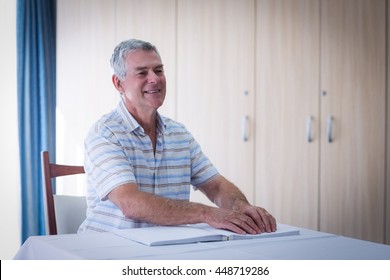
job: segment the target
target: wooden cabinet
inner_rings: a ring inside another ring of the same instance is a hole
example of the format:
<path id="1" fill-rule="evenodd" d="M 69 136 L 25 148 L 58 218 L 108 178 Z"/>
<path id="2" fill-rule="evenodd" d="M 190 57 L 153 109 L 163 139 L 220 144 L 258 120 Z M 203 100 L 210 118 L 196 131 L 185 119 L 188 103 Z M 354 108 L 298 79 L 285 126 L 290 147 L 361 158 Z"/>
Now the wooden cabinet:
<path id="1" fill-rule="evenodd" d="M 258 0 L 257 65 L 257 91 L 256 108 L 259 113 L 256 124 L 256 202 L 266 205 L 283 222 L 378 242 L 384 242 L 386 122 L 386 41 L 386 4 L 384 0 L 372 1 L 327 0 L 323 1 L 267 1 Z"/>
<path id="2" fill-rule="evenodd" d="M 389 96 L 390 92 L 390 71 L 387 70 L 387 112 L 386 110 L 387 116 L 387 144 L 386 142 L 387 157 L 386 164 L 387 162 L 386 181 L 386 200 L 385 205 L 386 203 L 385 224 L 385 240 L 386 244 L 390 244 L 390 100 Z M 390 49 L 390 42 L 389 38 L 390 22 L 389 18 L 390 10 L 390 5 L 387 5 L 388 9 L 387 10 L 387 37 L 386 35 L 387 41 L 387 68 L 390 64 L 390 55 L 389 57 Z"/>
<path id="3" fill-rule="evenodd" d="M 118 101 L 118 96 L 112 85 L 109 61 L 111 54 L 116 42 L 115 37 L 115 7 L 110 1 L 102 0 L 58 0 L 57 5 L 57 22 L 56 55 L 57 65 L 56 78 L 57 82 L 56 139 L 56 161 L 68 164 L 83 164 L 84 148 L 84 138 L 88 130 L 94 121 L 102 115 L 112 109 Z M 85 182 L 76 177 L 60 177 L 56 184 L 58 193 L 65 194 L 81 195 L 85 194 Z M 62 188 L 66 184 L 70 188 Z"/>
<path id="4" fill-rule="evenodd" d="M 257 4 L 257 28 L 256 93 L 256 203 L 265 207 L 275 215 L 278 221 L 304 227 L 318 229 L 319 190 L 318 186 L 319 160 L 319 51 L 319 1 L 307 0 L 290 1 L 280 0 L 259 0 Z"/>
<path id="5" fill-rule="evenodd" d="M 390 27 L 386 20 L 389 6 L 386 0 L 147 0 L 91 1 L 62 0 L 58 2 L 57 75 L 58 116 L 57 159 L 63 162 L 82 162 L 84 136 L 92 122 L 115 106 L 119 98 L 111 85 L 108 63 L 113 48 L 119 41 L 130 38 L 138 38 L 150 41 L 159 48 L 166 70 L 168 95 L 161 112 L 184 123 L 222 174 L 239 186 L 253 203 L 265 207 L 276 216 L 279 222 L 380 242 L 390 242 L 390 188 L 388 183 L 390 171 L 390 149 L 386 142 L 390 137 L 390 117 L 386 110 L 390 107 L 386 84 L 390 79 L 387 67 L 386 33 Z M 196 191 L 193 195 L 194 200 L 206 202 Z"/>
<path id="6" fill-rule="evenodd" d="M 322 1 L 321 12 L 321 90 L 327 93 L 321 97 L 321 118 L 320 191 L 320 230 L 333 232 L 349 236 L 380 242 L 384 241 L 385 186 L 386 120 L 386 0 L 371 0 L 349 1 Z"/>
<path id="7" fill-rule="evenodd" d="M 159 111 L 164 115 L 172 118 L 176 118 L 176 98 L 175 85 L 176 81 L 175 77 L 176 45 L 176 0 L 117 0 L 115 5 L 116 9 L 116 15 L 115 19 L 116 25 L 115 33 L 117 42 L 134 38 L 150 42 L 156 46 L 161 56 L 167 81 L 167 94 L 163 105 Z"/>
<path id="8" fill-rule="evenodd" d="M 120 0 L 116 1 L 96 0 L 59 0 L 57 14 L 57 144 L 57 161 L 67 163 L 78 163 L 82 164 L 84 152 L 84 138 L 91 125 L 101 116 L 115 108 L 119 100 L 119 95 L 112 84 L 111 77 L 110 60 L 114 47 L 121 41 L 133 38 L 148 40 L 157 46 L 162 57 L 166 73 L 168 93 L 164 105 L 161 109 L 163 114 L 175 118 L 175 62 L 176 52 L 175 45 L 176 35 L 175 0 L 154 0 L 134 1 Z M 60 178 L 57 185 L 59 192 L 65 194 L 85 194 L 84 182 L 78 182 L 76 178 Z M 62 189 L 62 184 L 73 185 L 69 192 Z"/>
<path id="9" fill-rule="evenodd" d="M 254 0 L 237 1 L 233 0 L 202 0 L 198 1 L 182 0 L 178 2 L 177 43 L 177 119 L 185 124 L 201 145 L 203 150 L 217 167 L 221 173 L 241 188 L 251 201 L 253 201 L 254 181 L 254 132 L 253 128 L 255 119 L 254 104 L 254 52 L 255 4 Z M 192 194 L 194 200 L 207 201 L 196 192 Z"/>

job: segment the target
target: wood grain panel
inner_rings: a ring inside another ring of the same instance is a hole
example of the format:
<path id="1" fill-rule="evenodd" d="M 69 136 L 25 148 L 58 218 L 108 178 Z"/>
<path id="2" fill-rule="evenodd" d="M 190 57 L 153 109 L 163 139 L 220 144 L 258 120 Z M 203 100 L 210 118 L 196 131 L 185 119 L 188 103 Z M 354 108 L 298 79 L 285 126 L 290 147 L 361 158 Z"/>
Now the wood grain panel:
<path id="1" fill-rule="evenodd" d="M 118 0 L 116 8 L 116 38 L 117 42 L 133 38 L 149 41 L 157 47 L 162 58 L 165 73 L 167 81 L 167 93 L 164 105 L 160 108 L 159 112 L 168 117 L 176 118 L 176 26 L 176 0 Z"/>
<path id="2" fill-rule="evenodd" d="M 321 187 L 320 230 L 380 242 L 384 242 L 385 159 L 386 79 L 386 60 L 386 41 L 386 6 L 384 0 L 342 0 L 322 1 L 321 73 L 322 77 L 321 87 L 328 94 L 322 97 L 322 124 L 321 166 L 320 183 Z M 332 134 L 333 140 L 330 144 L 327 138 L 328 126 L 325 122 L 329 116 L 333 116 Z"/>
<path id="3" fill-rule="evenodd" d="M 318 172 L 319 134 L 319 33 L 319 1 L 310 1 L 258 0 L 257 5 L 257 18 L 256 103 L 256 200 L 259 204 L 264 205 L 274 214 L 279 222 L 310 228 L 317 229 L 318 225 Z M 311 142 L 307 141 L 308 118 L 311 118 Z"/>
<path id="4" fill-rule="evenodd" d="M 236 1 L 232 0 L 194 1 L 178 1 L 178 19 L 177 96 L 178 120 L 184 123 L 202 146 L 203 150 L 210 158 L 222 174 L 241 188 L 251 201 L 253 201 L 254 163 L 254 88 L 254 26 L 255 12 L 253 0 Z M 243 141 L 243 120 L 244 116 L 248 116 L 247 130 L 248 134 L 248 141 Z M 195 194 L 195 199 L 201 199 Z"/>

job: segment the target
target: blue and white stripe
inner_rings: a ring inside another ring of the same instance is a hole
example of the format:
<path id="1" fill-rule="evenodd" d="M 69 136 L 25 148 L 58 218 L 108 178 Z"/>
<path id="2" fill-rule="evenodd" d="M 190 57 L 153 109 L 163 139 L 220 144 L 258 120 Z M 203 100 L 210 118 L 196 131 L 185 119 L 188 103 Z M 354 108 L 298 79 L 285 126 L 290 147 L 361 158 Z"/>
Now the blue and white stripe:
<path id="1" fill-rule="evenodd" d="M 116 109 L 101 118 L 91 129 L 85 140 L 85 160 L 84 165 L 87 176 L 87 199 L 88 205 L 87 218 L 80 228 L 78 232 L 95 231 L 112 231 L 116 229 L 153 226 L 145 222 L 128 219 L 122 213 L 108 198 L 108 194 L 118 186 L 128 183 L 136 183 L 140 190 L 163 197 L 181 200 L 189 200 L 190 190 L 191 185 L 198 187 L 215 177 L 218 173 L 216 169 L 202 152 L 200 147 L 191 134 L 183 125 L 168 118 L 158 115 L 156 152 L 154 153 L 151 141 L 142 128 L 127 110 L 122 100 Z"/>

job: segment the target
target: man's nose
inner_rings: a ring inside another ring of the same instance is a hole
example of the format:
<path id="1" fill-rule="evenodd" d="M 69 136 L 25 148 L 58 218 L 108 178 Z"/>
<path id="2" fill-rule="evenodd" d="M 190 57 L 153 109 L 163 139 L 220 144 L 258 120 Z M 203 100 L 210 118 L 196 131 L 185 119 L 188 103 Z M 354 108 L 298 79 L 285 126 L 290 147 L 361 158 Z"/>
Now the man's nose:
<path id="1" fill-rule="evenodd" d="M 160 79 L 160 77 L 153 71 L 149 71 L 148 74 L 148 83 L 157 83 Z"/>

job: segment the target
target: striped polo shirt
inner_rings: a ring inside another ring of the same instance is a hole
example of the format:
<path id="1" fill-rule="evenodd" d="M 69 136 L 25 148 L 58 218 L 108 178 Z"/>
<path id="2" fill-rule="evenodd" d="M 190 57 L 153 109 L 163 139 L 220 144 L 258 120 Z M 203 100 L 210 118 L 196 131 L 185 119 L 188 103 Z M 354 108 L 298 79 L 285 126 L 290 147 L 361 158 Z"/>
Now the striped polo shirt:
<path id="1" fill-rule="evenodd" d="M 108 194 L 118 186 L 128 183 L 136 183 L 139 190 L 157 195 L 162 197 L 180 200 L 189 200 L 190 192 L 190 186 L 198 187 L 215 177 L 218 173 L 216 169 L 202 152 L 200 147 L 191 134 L 183 125 L 170 119 L 157 114 L 157 134 L 156 151 L 154 152 L 152 142 L 143 129 L 128 111 L 122 99 L 116 109 L 101 118 L 90 130 L 85 140 L 85 159 L 84 166 L 87 177 L 87 218 L 79 228 L 79 232 L 94 231 L 103 232 L 118 229 L 154 226 L 146 222 L 126 218 L 118 207 L 113 204 L 108 198 Z"/>

